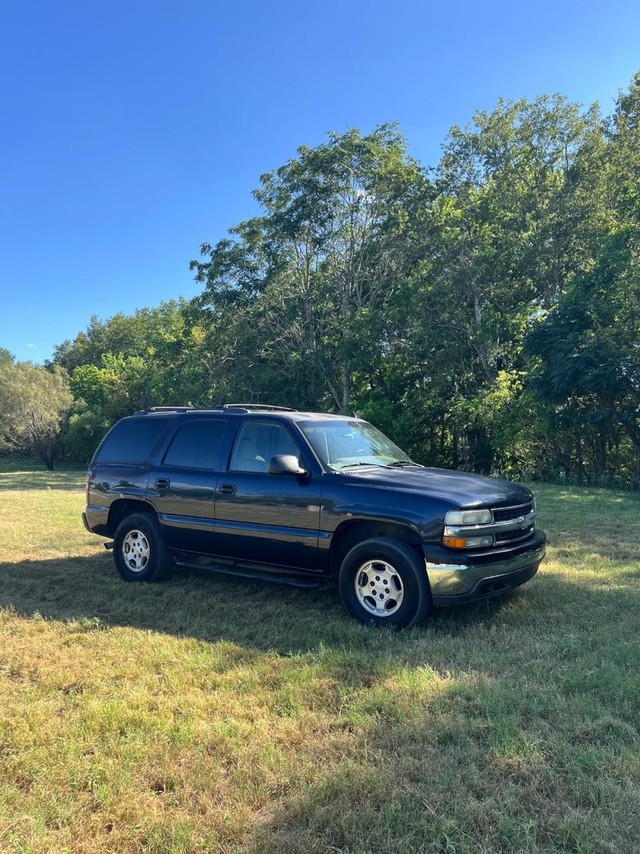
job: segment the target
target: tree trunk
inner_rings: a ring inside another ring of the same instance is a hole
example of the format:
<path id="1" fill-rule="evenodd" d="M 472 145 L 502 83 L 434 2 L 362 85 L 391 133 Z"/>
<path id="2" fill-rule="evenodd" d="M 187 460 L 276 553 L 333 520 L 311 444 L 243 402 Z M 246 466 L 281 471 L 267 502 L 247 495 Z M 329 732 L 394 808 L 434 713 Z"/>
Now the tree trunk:
<path id="1" fill-rule="evenodd" d="M 344 362 L 342 369 L 342 411 L 347 412 L 350 400 L 350 390 L 351 380 L 348 362 Z"/>
<path id="2" fill-rule="evenodd" d="M 595 447 L 596 465 L 598 473 L 605 473 L 607 469 L 607 447 L 606 440 L 602 436 L 598 436 Z"/>
<path id="3" fill-rule="evenodd" d="M 474 471 L 486 474 L 490 474 L 492 469 L 494 454 L 493 447 L 486 430 L 482 427 L 468 429 L 467 434 L 470 456 L 470 463 L 471 467 Z"/>
<path id="4" fill-rule="evenodd" d="M 478 340 L 473 346 L 480 360 L 486 379 L 490 385 L 494 385 L 496 379 L 495 372 L 490 365 L 487 353 L 485 348 L 481 341 L 482 329 L 482 313 L 478 291 L 475 284 L 473 289 L 474 307 L 474 313 L 476 325 L 476 330 L 478 334 Z"/>

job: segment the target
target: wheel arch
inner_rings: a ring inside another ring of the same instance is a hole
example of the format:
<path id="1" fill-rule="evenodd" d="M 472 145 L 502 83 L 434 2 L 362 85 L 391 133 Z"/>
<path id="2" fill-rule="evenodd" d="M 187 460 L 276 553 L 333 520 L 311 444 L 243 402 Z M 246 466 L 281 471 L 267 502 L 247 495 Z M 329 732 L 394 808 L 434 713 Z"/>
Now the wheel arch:
<path id="1" fill-rule="evenodd" d="M 155 509 L 145 501 L 133 499 L 118 499 L 111 504 L 109 509 L 108 522 L 109 535 L 114 536 L 116 530 L 124 518 L 135 513 L 142 513 L 153 516 L 157 515 Z"/>
<path id="2" fill-rule="evenodd" d="M 337 577 L 344 558 L 349 551 L 360 542 L 377 537 L 385 537 L 403 541 L 415 549 L 422 558 L 422 539 L 418 533 L 408 525 L 389 521 L 372 519 L 357 519 L 343 521 L 336 529 L 332 537 L 330 552 L 330 572 L 333 577 Z"/>

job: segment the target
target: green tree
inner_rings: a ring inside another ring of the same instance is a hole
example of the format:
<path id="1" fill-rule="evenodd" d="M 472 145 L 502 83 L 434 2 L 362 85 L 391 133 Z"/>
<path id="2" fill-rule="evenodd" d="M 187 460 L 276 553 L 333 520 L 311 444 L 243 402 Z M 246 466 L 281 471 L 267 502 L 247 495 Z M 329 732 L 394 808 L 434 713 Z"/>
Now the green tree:
<path id="1" fill-rule="evenodd" d="M 129 316 L 120 313 L 104 321 L 93 317 L 86 331 L 56 348 L 53 363 L 67 369 L 71 375 L 71 385 L 75 402 L 64 437 L 66 450 L 74 457 L 86 461 L 109 426 L 123 416 L 152 405 L 200 403 L 211 400 L 207 354 L 201 349 L 202 333 L 187 301 L 181 300 L 162 303 L 157 307 L 141 309 Z"/>
<path id="2" fill-rule="evenodd" d="M 72 397 L 66 372 L 58 367 L 51 370 L 27 362 L 9 363 L 0 364 L 0 446 L 7 450 L 31 453 L 38 457 L 46 466 L 48 470 L 53 470 L 55 458 L 61 453 L 60 439 L 65 420 L 72 403 Z"/>
<path id="3" fill-rule="evenodd" d="M 383 355 L 385 310 L 407 267 L 411 232 L 419 215 L 419 201 L 428 185 L 421 169 L 407 154 L 404 141 L 394 126 L 382 126 L 366 137 L 354 130 L 329 136 L 329 141 L 315 148 L 301 147 L 297 157 L 273 172 L 262 176 L 260 189 L 254 193 L 265 213 L 231 230 L 231 238 L 201 248 L 206 261 L 192 262 L 198 280 L 206 285 L 200 304 L 210 314 L 210 328 L 219 334 L 221 325 L 227 329 L 220 352 L 235 374 L 259 380 L 253 387 L 265 391 L 264 377 L 267 372 L 281 389 L 284 380 L 296 379 L 301 398 L 325 403 L 345 412 L 351 404 L 354 380 Z"/>
<path id="4" fill-rule="evenodd" d="M 15 358 L 11 352 L 8 349 L 0 347 L 0 366 L 9 365 L 14 364 Z"/>
<path id="5" fill-rule="evenodd" d="M 535 318 L 546 313 L 579 270 L 588 268 L 591 257 L 584 248 L 602 209 L 597 201 L 599 155 L 603 145 L 603 127 L 596 109 L 583 113 L 560 96 L 513 102 L 501 101 L 492 113 L 477 113 L 469 129 L 452 128 L 436 176 L 437 194 L 430 210 L 422 271 L 414 276 L 404 304 L 410 306 L 409 341 L 402 351 L 408 359 L 407 370 L 430 396 L 440 400 L 439 406 L 428 405 L 429 417 L 435 416 L 440 436 L 440 459 L 484 471 L 516 465 L 502 424 L 486 401 L 499 401 L 501 411 L 516 411 L 526 364 L 522 354 L 523 339 Z"/>
<path id="6" fill-rule="evenodd" d="M 591 265 L 578 274 L 551 314 L 534 329 L 528 340 L 528 350 L 534 357 L 530 378 L 531 387 L 552 412 L 548 432 L 562 437 L 564 448 L 558 455 L 565 470 L 608 472 L 614 469 L 640 476 L 640 167 L 640 75 L 635 75 L 628 92 L 620 96 L 607 133 L 607 144 L 602 161 L 603 184 L 606 189 L 606 229 L 594 230 L 591 249 Z M 625 442 L 629 448 L 626 464 L 624 452 Z"/>

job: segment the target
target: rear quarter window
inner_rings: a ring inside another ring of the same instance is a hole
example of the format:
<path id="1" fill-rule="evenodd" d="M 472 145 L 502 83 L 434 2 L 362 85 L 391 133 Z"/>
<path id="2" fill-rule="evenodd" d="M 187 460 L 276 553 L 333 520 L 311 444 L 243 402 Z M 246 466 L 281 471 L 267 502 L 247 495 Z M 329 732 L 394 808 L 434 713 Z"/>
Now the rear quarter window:
<path id="1" fill-rule="evenodd" d="M 107 435 L 96 452 L 95 461 L 102 463 L 134 463 L 141 464 L 146 461 L 160 436 L 168 425 L 169 419 L 140 417 L 124 419 L 117 423 Z"/>

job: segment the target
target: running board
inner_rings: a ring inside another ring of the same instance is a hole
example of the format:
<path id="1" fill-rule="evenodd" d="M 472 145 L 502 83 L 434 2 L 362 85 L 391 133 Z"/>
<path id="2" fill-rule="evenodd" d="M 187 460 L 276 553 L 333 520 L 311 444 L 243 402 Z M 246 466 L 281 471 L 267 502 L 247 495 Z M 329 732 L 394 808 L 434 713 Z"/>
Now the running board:
<path id="1" fill-rule="evenodd" d="M 186 559 L 176 557 L 176 565 L 180 567 L 199 570 L 257 581 L 265 581 L 281 585 L 304 589 L 324 589 L 331 586 L 331 580 L 324 578 L 306 578 L 294 575 L 280 574 L 239 564 L 227 566 L 221 563 L 204 561 L 190 561 Z"/>

